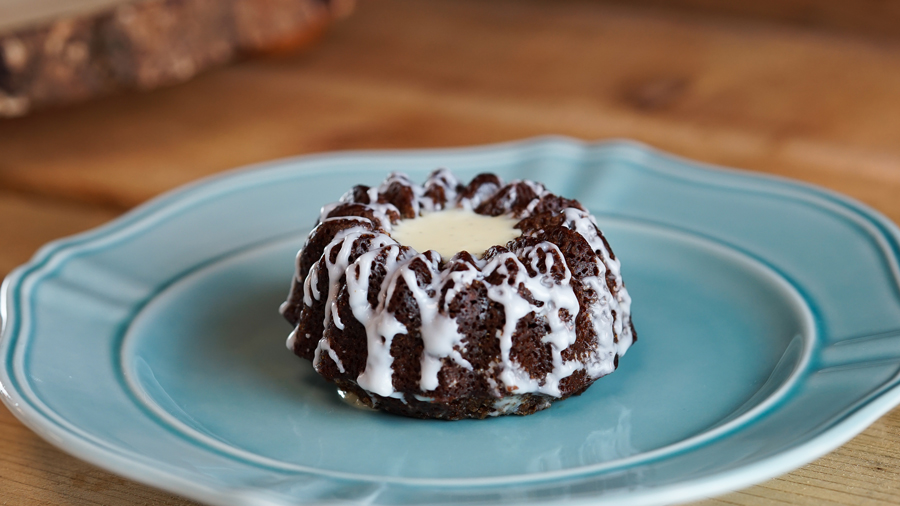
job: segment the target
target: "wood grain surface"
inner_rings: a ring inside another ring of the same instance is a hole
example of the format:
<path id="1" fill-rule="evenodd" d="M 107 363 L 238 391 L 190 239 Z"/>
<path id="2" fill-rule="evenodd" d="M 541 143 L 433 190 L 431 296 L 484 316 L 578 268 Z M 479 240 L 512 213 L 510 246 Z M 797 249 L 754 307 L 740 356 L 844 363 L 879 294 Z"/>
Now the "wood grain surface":
<path id="1" fill-rule="evenodd" d="M 780 22 L 807 28 L 816 28 L 870 37 L 885 37 L 896 38 L 900 37 L 900 2 L 895 0 L 734 0 L 603 0 L 622 4 L 641 5 L 716 15 L 729 16 L 738 19 L 750 19 Z"/>
<path id="2" fill-rule="evenodd" d="M 189 83 L 152 92 L 123 94 L 80 106 L 0 122 L 0 231 L 4 238 L 0 267 L 5 272 L 25 259 L 45 241 L 92 227 L 168 189 L 233 167 L 284 156 L 343 149 L 451 146 L 494 142 L 544 134 L 565 134 L 587 139 L 630 137 L 691 158 L 808 181 L 851 195 L 900 222 L 900 42 L 768 23 L 583 1 L 497 0 L 381 0 L 362 3 L 355 14 L 334 28 L 314 51 L 293 57 L 252 61 L 210 72 Z M 706 505 L 900 505 L 900 410 L 895 410 L 838 450 L 794 472 L 750 488 L 706 501 Z M 189 502 L 116 477 L 57 451 L 0 408 L 0 505 L 185 505 Z"/>

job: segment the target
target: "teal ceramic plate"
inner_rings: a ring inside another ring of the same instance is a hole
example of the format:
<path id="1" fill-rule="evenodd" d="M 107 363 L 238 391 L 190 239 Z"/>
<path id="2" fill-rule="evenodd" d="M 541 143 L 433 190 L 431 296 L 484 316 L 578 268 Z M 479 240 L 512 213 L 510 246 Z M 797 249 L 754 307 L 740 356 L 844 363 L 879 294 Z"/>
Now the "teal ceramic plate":
<path id="1" fill-rule="evenodd" d="M 897 227 L 879 214 L 840 195 L 794 182 L 702 166 L 627 142 L 587 144 L 567 139 L 545 138 L 509 144 L 454 150 L 342 153 L 281 161 L 209 179 L 163 196 L 94 231 L 52 243 L 8 277 L 3 285 L 0 396 L 21 421 L 61 449 L 124 476 L 214 505 L 349 504 L 651 504 L 689 500 L 749 485 L 795 468 L 836 448 L 900 402 L 900 300 Z M 618 370 L 583 394 L 532 416 L 456 422 L 424 421 L 356 410 L 340 402 L 333 389 L 283 347 L 289 328 L 277 312 L 293 274 L 293 260 L 321 205 L 334 200 L 354 184 L 377 184 L 389 171 L 404 171 L 420 181 L 435 167 L 449 167 L 465 180 L 482 171 L 542 181 L 555 193 L 579 199 L 594 213 L 622 262 L 640 340 L 623 359 Z"/>

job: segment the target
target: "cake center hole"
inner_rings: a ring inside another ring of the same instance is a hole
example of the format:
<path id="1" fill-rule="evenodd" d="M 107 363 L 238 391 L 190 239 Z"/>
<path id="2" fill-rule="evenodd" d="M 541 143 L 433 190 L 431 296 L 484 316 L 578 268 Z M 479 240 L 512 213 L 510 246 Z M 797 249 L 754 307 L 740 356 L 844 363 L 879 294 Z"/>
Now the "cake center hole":
<path id="1" fill-rule="evenodd" d="M 437 251 L 444 260 L 448 260 L 459 251 L 466 251 L 475 256 L 481 257 L 487 249 L 495 245 L 505 245 L 522 234 L 514 226 L 518 220 L 504 216 L 492 217 L 478 214 L 466 209 L 457 208 L 425 214 L 416 218 L 403 220 L 393 227 L 391 236 L 401 244 L 411 247 L 420 253 L 430 250 Z"/>

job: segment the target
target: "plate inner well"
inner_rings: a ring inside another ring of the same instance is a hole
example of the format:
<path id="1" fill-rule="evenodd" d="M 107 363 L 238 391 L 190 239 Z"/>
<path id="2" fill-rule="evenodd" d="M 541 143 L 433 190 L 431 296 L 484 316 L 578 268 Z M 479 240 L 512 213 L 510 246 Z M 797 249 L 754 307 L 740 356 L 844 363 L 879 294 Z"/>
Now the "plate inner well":
<path id="1" fill-rule="evenodd" d="M 617 372 L 596 382 L 586 393 L 531 416 L 455 422 L 416 420 L 351 408 L 339 400 L 334 387 L 317 376 L 309 363 L 291 354 L 283 345 L 291 328 L 276 311 L 287 292 L 300 239 L 274 243 L 224 259 L 180 279 L 147 304 L 128 329 L 122 348 L 123 370 L 137 398 L 186 437 L 267 465 L 390 478 L 457 479 L 527 475 L 622 463 L 703 434 L 763 402 L 789 375 L 799 358 L 792 356 L 773 373 L 792 341 L 809 338 L 803 301 L 772 271 L 728 248 L 678 232 L 616 220 L 605 223 L 600 224 L 623 265 L 623 276 L 633 299 L 633 317 L 639 340 L 621 360 Z"/>

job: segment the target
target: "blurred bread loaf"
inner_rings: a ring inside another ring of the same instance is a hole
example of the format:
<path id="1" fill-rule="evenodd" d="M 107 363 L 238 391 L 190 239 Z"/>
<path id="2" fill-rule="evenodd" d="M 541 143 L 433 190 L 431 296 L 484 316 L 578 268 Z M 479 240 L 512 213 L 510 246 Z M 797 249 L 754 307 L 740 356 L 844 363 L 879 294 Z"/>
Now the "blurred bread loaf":
<path id="1" fill-rule="evenodd" d="M 17 116 L 39 107 L 83 100 L 122 89 L 149 89 L 183 81 L 208 68 L 225 63 L 241 55 L 293 50 L 312 43 L 331 21 L 352 11 L 353 0 L 0 0 L 0 116 Z"/>

